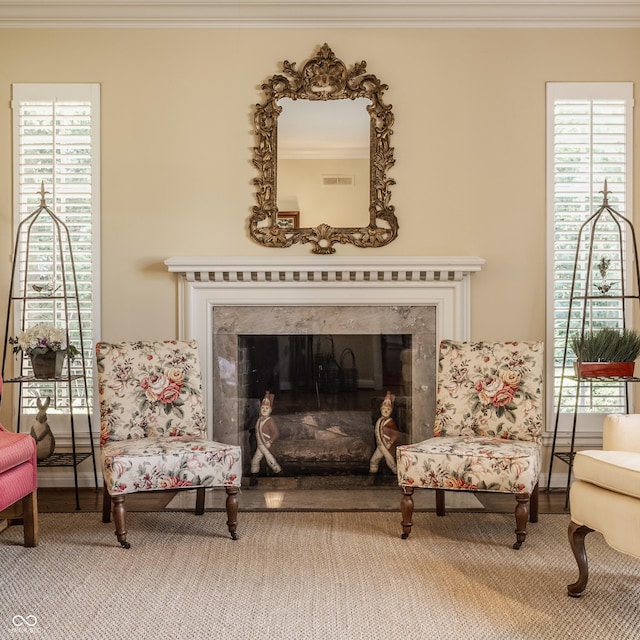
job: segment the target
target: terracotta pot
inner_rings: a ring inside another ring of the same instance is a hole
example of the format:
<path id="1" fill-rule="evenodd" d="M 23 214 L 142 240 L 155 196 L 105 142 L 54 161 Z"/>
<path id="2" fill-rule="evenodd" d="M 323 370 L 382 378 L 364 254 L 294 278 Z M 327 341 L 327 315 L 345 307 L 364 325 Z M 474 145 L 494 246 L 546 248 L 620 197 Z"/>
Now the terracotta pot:
<path id="1" fill-rule="evenodd" d="M 40 355 L 32 355 L 30 358 L 35 379 L 42 379 L 59 378 L 62 374 L 62 369 L 66 355 L 65 351 L 51 351 Z"/>
<path id="2" fill-rule="evenodd" d="M 575 375 L 582 378 L 599 377 L 633 377 L 634 373 L 635 362 L 574 362 Z"/>

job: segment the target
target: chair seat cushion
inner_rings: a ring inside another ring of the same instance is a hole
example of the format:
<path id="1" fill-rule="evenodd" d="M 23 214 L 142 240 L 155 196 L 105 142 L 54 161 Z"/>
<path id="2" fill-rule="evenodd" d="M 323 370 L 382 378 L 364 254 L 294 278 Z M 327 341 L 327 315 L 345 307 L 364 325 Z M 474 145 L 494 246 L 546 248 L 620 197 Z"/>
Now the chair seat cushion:
<path id="1" fill-rule="evenodd" d="M 106 487 L 110 494 L 122 494 L 145 491 L 166 490 L 189 487 L 240 486 L 241 478 L 241 451 L 239 446 L 228 445 L 192 436 L 180 436 L 176 437 L 150 437 L 107 442 L 101 448 L 103 473 Z"/>
<path id="2" fill-rule="evenodd" d="M 16 433 L 0 429 L 0 474 L 19 465 L 31 460 L 36 446 L 35 441 L 29 434 L 21 433 Z"/>
<path id="3" fill-rule="evenodd" d="M 615 492 L 640 499 L 640 453 L 624 451 L 610 451 L 590 450 L 578 452 L 575 456 L 573 470 L 576 478 Z"/>
<path id="4" fill-rule="evenodd" d="M 398 446 L 397 451 L 398 482 L 402 486 L 510 493 L 531 493 L 538 482 L 541 452 L 538 442 L 480 437 L 459 436 L 455 437 L 435 437 L 416 444 Z"/>

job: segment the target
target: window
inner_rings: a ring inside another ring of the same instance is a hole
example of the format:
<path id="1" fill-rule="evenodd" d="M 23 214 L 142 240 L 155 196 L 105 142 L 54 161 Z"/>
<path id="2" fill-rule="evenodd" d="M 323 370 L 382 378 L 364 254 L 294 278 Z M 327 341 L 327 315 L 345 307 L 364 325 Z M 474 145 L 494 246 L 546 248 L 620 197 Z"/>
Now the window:
<path id="1" fill-rule="evenodd" d="M 15 227 L 40 205 L 42 182 L 47 193 L 46 204 L 68 227 L 78 285 L 78 294 L 89 391 L 93 388 L 93 337 L 99 333 L 99 264 L 100 194 L 99 175 L 100 93 L 98 84 L 13 84 L 14 216 Z M 84 382 L 80 379 L 74 381 L 70 400 L 67 384 L 25 385 L 22 391 L 22 408 L 34 407 L 37 394 L 51 396 L 51 410 L 67 411 L 71 400 L 73 408 L 83 408 L 86 416 Z M 40 273 L 24 273 L 24 261 L 16 278 L 28 285 L 41 279 L 44 285 L 53 267 L 49 265 L 51 249 L 46 232 L 39 241 L 39 232 L 47 230 L 34 228 L 30 235 L 30 254 L 44 256 Z M 43 321 L 44 302 L 30 300 L 24 303 L 24 321 L 26 328 Z M 45 320 L 64 327 L 64 302 L 49 300 Z M 70 343 L 80 347 L 79 324 L 76 317 L 69 321 Z M 72 365 L 72 375 L 83 374 L 82 363 L 77 358 Z M 24 255 L 26 232 L 24 228 L 16 250 Z"/>
<path id="2" fill-rule="evenodd" d="M 580 227 L 602 205 L 604 184 L 607 179 L 609 205 L 626 217 L 632 212 L 632 168 L 631 164 L 633 88 L 631 83 L 547 83 L 547 200 L 548 222 L 548 317 L 547 354 L 549 365 L 548 403 L 555 420 L 558 401 L 568 322 L 570 336 L 580 333 L 583 321 L 587 330 L 593 327 L 620 326 L 624 317 L 620 298 L 603 299 L 573 306 L 569 317 L 570 296 L 575 262 L 577 262 L 575 295 L 580 295 L 585 279 L 588 262 L 588 246 L 577 246 Z M 599 383 L 581 384 L 578 411 L 581 415 L 581 429 L 599 430 L 603 413 L 625 412 L 625 385 L 621 383 Z M 599 224 L 594 240 L 591 277 L 594 283 L 602 281 L 596 265 L 603 260 L 608 264 L 609 279 L 619 278 L 621 266 L 617 227 L 612 221 L 610 226 Z M 561 429 L 570 428 L 576 403 L 576 383 L 565 378 L 562 391 Z M 623 237 L 623 259 L 627 280 L 625 286 L 628 292 L 632 273 L 627 246 L 631 238 Z M 574 354 L 568 348 L 566 363 L 569 375 L 573 370 Z M 549 420 L 548 429 L 554 429 L 554 422 Z M 591 234 L 582 237 L 588 241 Z M 627 327 L 632 319 L 626 318 Z"/>

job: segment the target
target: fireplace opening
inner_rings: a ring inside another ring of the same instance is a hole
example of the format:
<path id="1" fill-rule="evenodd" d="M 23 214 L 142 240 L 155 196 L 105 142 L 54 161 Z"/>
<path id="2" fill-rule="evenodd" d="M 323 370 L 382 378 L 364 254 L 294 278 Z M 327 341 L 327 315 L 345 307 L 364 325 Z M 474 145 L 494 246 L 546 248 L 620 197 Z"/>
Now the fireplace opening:
<path id="1" fill-rule="evenodd" d="M 385 433 L 398 443 L 419 441 L 431 435 L 435 409 L 436 347 L 436 307 L 432 305 L 336 305 L 319 307 L 299 305 L 279 306 L 215 305 L 211 307 L 211 379 L 210 414 L 213 440 L 238 444 L 242 447 L 243 476 L 264 486 L 300 488 L 347 488 L 398 483 L 392 470 L 395 456 L 377 454 L 376 426 L 387 391 L 393 396 L 392 416 L 397 432 Z M 271 413 L 279 433 L 266 452 L 260 449 L 256 430 L 265 393 L 273 394 Z"/>
<path id="2" fill-rule="evenodd" d="M 370 333 L 348 334 L 238 335 L 238 395 L 243 412 L 241 421 L 252 480 L 263 477 L 335 476 L 364 476 L 380 481 L 394 482 L 395 446 L 408 441 L 412 428 L 412 334 Z M 389 416 L 382 417 L 383 403 Z M 268 404 L 268 419 L 263 409 Z"/>

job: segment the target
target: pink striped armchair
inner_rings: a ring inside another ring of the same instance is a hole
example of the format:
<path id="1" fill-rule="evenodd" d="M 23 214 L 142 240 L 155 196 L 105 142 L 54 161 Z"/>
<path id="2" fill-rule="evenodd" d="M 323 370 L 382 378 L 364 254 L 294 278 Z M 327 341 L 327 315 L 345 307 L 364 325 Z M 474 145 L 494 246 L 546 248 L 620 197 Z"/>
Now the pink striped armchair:
<path id="1" fill-rule="evenodd" d="M 24 529 L 24 545 L 28 547 L 35 547 L 38 543 L 37 482 L 37 469 L 36 446 L 35 440 L 28 434 L 10 432 L 0 424 L 0 512 L 21 500 L 22 504 Z M 2 388 L 2 381 L 0 377 L 0 395 Z"/>

